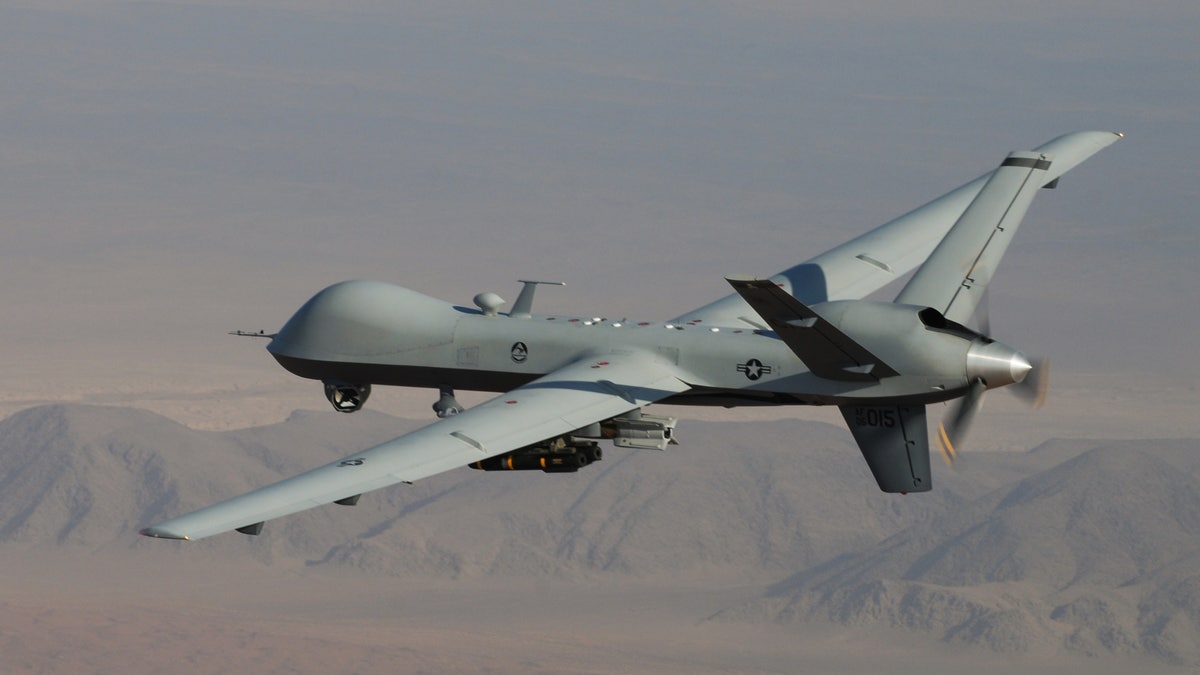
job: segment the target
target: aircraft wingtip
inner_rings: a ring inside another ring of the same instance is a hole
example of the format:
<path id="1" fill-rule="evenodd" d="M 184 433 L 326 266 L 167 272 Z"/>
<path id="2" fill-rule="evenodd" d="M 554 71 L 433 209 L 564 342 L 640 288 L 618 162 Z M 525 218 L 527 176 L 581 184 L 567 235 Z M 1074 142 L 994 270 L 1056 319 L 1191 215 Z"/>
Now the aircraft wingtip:
<path id="1" fill-rule="evenodd" d="M 190 541 L 190 537 L 169 532 L 152 527 L 139 530 L 140 535 L 153 538 L 160 538 L 186 541 Z"/>

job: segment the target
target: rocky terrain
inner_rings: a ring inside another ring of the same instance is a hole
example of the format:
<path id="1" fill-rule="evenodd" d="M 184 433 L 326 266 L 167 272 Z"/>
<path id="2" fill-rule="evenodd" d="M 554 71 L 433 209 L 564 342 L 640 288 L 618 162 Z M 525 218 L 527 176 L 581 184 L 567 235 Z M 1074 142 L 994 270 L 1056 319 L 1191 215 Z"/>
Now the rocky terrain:
<path id="1" fill-rule="evenodd" d="M 297 413 L 281 424 L 226 432 L 196 431 L 144 410 L 54 404 L 20 411 L 0 424 L 0 558 L 24 572 L 4 585 L 13 612 L 41 603 L 21 593 L 43 586 L 54 598 L 88 584 L 90 570 L 117 589 L 129 583 L 161 591 L 190 585 L 217 608 L 231 606 L 221 593 L 252 593 L 224 578 L 254 579 L 255 608 L 283 602 L 263 579 L 289 578 L 298 587 L 359 584 L 395 592 L 448 587 L 432 606 L 466 589 L 593 589 L 608 596 L 665 593 L 683 599 L 692 625 L 726 635 L 769 626 L 773 636 L 860 633 L 997 658 L 1121 658 L 1166 668 L 1200 666 L 1200 458 L 1197 441 L 1052 441 L 1025 453 L 971 453 L 963 471 L 938 470 L 930 494 L 899 496 L 879 494 L 845 430 L 818 422 L 723 423 L 691 421 L 681 427 L 682 444 L 663 452 L 610 450 L 602 463 L 573 475 L 485 474 L 465 469 L 366 495 L 355 508 L 328 506 L 269 523 L 259 538 L 232 533 L 192 543 L 150 540 L 136 535 L 140 527 L 254 488 L 399 434 L 420 423 L 379 414 Z M 179 608 L 169 604 L 141 608 L 170 615 Z M 529 604 L 534 614 L 561 610 Z M 466 614 L 488 611 L 468 604 Z"/>
<path id="2" fill-rule="evenodd" d="M 1061 463 L 899 531 L 863 551 L 803 571 L 773 586 L 766 597 L 720 616 L 788 622 L 829 621 L 845 625 L 877 624 L 929 632 L 946 641 L 981 645 L 997 651 L 1020 651 L 1055 645 L 1089 654 L 1148 654 L 1175 663 L 1200 664 L 1200 607 L 1196 603 L 1200 586 L 1200 500 L 1197 445 L 1194 441 L 1141 441 L 1097 445 Z M 1051 443 L 1031 455 L 1064 452 L 1063 444 Z"/>

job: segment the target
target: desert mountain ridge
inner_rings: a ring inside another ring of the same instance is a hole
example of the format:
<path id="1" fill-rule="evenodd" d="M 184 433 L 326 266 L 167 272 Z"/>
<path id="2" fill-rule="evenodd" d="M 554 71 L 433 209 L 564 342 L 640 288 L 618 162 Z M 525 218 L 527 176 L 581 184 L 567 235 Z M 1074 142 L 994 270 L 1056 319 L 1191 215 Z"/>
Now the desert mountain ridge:
<path id="1" fill-rule="evenodd" d="M 663 452 L 609 449 L 603 462 L 570 475 L 484 473 L 464 469 L 365 495 L 356 507 L 327 506 L 268 523 L 259 538 L 230 533 L 195 542 L 154 541 L 136 535 L 138 528 L 272 482 L 403 433 L 418 423 L 378 414 L 297 413 L 280 424 L 226 432 L 197 431 L 143 410 L 80 405 L 53 405 L 23 410 L 0 423 L 0 556 L 92 552 L 124 559 L 187 560 L 189 564 L 250 565 L 292 574 L 368 579 L 413 578 L 462 582 L 538 583 L 545 580 L 599 584 L 741 584 L 762 589 L 709 615 L 717 623 L 842 626 L 908 631 L 952 644 L 1004 653 L 1064 650 L 1070 653 L 1152 658 L 1159 663 L 1200 665 L 1200 441 L 1119 441 L 1052 440 L 1026 453 L 972 453 L 961 473 L 937 468 L 933 493 L 903 496 L 880 494 L 846 430 L 818 422 L 689 422 L 681 426 L 683 444 Z"/>

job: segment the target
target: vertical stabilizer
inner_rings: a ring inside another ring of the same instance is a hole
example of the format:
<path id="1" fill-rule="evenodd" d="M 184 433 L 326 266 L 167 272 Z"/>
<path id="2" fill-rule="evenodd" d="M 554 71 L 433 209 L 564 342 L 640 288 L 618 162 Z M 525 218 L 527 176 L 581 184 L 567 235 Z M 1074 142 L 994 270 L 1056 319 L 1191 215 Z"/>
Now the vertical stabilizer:
<path id="1" fill-rule="evenodd" d="M 1017 152 L 1011 154 L 992 175 L 976 197 L 897 297 L 896 303 L 932 307 L 953 321 L 967 324 L 979 304 L 995 270 L 1007 249 L 1038 189 L 1047 184 L 1047 175 L 1052 163 L 1049 155 L 1031 152 Z"/>
<path id="2" fill-rule="evenodd" d="M 932 489 L 926 410 L 924 405 L 899 406 L 843 405 L 840 410 L 881 490 L 890 493 L 924 492 Z"/>
<path id="3" fill-rule="evenodd" d="M 903 277 L 924 262 L 992 176 L 986 174 L 893 220 L 836 247 L 769 277 L 790 294 L 810 305 L 829 301 L 862 298 Z M 1054 157 L 1054 164 L 1044 175 L 1047 188 L 1061 176 L 1122 137 L 1119 133 L 1104 131 L 1084 131 L 1066 134 L 1041 145 L 1032 151 Z M 710 326 L 755 327 L 752 314 L 742 298 L 735 293 L 671 319 L 671 323 L 701 321 Z"/>

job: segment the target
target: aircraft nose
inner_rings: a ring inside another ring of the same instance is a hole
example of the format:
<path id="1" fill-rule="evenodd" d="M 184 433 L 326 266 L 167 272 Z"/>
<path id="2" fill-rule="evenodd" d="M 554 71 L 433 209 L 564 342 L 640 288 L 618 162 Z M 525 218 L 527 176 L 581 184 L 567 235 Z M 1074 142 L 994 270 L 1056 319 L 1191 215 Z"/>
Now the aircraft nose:
<path id="1" fill-rule="evenodd" d="M 968 380 L 982 379 L 991 388 L 1022 382 L 1033 369 L 1033 365 L 1023 353 L 999 342 L 976 341 L 968 350 L 966 371 Z"/>
<path id="2" fill-rule="evenodd" d="M 371 281 L 353 280 L 335 284 L 323 290 L 306 302 L 281 329 L 267 349 L 273 354 L 315 360 L 344 360 L 348 358 L 376 357 L 405 350 L 448 343 L 452 340 L 457 315 L 447 303 L 392 284 Z"/>

